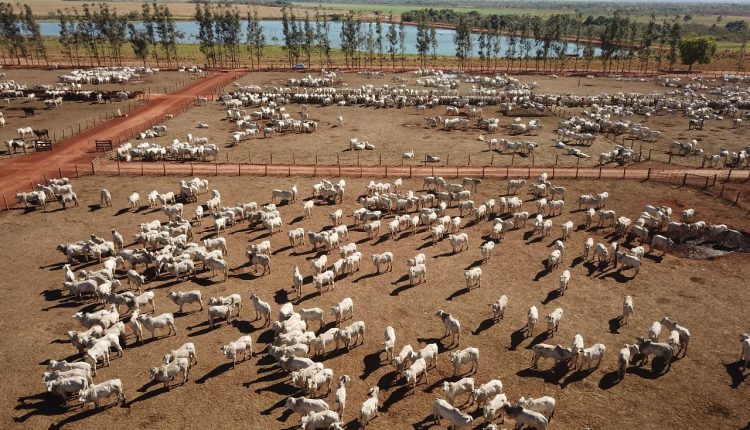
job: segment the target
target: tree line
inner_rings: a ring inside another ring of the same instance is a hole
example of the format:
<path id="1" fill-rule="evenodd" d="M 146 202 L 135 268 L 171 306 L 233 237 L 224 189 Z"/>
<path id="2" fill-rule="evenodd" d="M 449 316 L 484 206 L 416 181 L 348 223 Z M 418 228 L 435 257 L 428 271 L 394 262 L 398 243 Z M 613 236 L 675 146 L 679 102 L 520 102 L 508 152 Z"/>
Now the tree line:
<path id="1" fill-rule="evenodd" d="M 611 17 L 585 18 L 580 14 L 553 14 L 546 18 L 531 15 L 501 14 L 480 15 L 476 12 L 459 13 L 452 9 L 426 9 L 403 12 L 401 19 L 407 22 L 448 24 L 455 27 L 454 46 L 459 65 L 464 66 L 475 58 L 481 69 L 496 65 L 498 58 L 506 58 L 509 67 L 518 62 L 521 67 L 543 70 L 560 70 L 572 66 L 577 70 L 581 61 L 587 70 L 594 60 L 598 47 L 603 70 L 625 72 L 637 71 L 648 72 L 655 61 L 657 71 L 666 63 L 671 71 L 679 58 L 678 52 L 683 30 L 679 17 L 658 22 L 653 14 L 647 23 L 641 23 L 619 11 L 615 11 Z M 507 37 L 505 52 L 501 52 L 501 36 Z"/>
<path id="2" fill-rule="evenodd" d="M 48 64 L 46 48 L 43 42 L 39 25 L 36 21 L 29 5 L 14 4 L 2 2 L 0 6 L 0 53 L 4 59 L 8 58 L 13 60 L 20 65 L 22 60 L 28 65 L 30 60 L 36 59 L 37 63 L 43 61 Z"/>
<path id="3" fill-rule="evenodd" d="M 653 14 L 648 22 L 642 23 L 617 10 L 609 17 L 583 18 L 582 14 L 553 14 L 546 18 L 528 15 L 501 14 L 481 15 L 475 11 L 460 13 L 452 9 L 423 9 L 404 12 L 398 21 L 391 15 L 376 14 L 375 21 L 364 21 L 353 10 L 342 16 L 331 17 L 318 10 L 298 17 L 291 8 L 282 7 L 283 53 L 289 65 L 317 62 L 322 68 L 332 66 L 331 21 L 340 20 L 340 53 L 347 67 L 395 67 L 400 61 L 402 68 L 406 57 L 406 22 L 416 26 L 416 50 L 420 66 L 425 67 L 436 60 L 439 44 L 435 24 L 447 24 L 454 27 L 453 48 L 459 68 L 477 67 L 481 70 L 497 69 L 499 60 L 505 59 L 506 68 L 520 67 L 540 70 L 589 69 L 593 61 L 600 60 L 602 70 L 610 72 L 648 72 L 666 65 L 671 70 L 679 59 L 688 66 L 709 61 L 717 46 L 709 39 L 697 41 L 690 37 L 683 43 L 683 21 L 676 17 L 658 22 Z M 63 55 L 74 65 L 121 65 L 124 59 L 123 50 L 128 43 L 137 59 L 161 66 L 180 65 L 177 46 L 186 37 L 177 30 L 174 16 L 165 4 L 145 2 L 139 13 L 120 14 L 106 3 L 90 4 L 58 10 L 54 15 L 59 20 L 60 34 L 58 39 Z M 251 67 L 260 67 L 266 54 L 266 36 L 257 12 L 248 10 L 244 16 L 235 4 L 195 4 L 198 50 L 209 67 L 237 67 L 250 62 Z M 29 5 L 0 3 L 0 54 L 18 64 L 31 61 L 49 63 L 47 49 Z M 749 29 L 744 21 L 731 21 L 725 29 L 742 35 L 741 65 Z M 248 56 L 243 56 L 242 43 Z"/>

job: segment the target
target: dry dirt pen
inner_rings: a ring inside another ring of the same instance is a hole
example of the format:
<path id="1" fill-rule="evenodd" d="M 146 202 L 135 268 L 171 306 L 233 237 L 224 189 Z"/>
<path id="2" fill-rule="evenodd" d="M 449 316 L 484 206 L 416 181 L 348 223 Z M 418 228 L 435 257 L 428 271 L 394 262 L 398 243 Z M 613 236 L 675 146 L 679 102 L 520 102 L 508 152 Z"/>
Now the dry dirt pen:
<path id="1" fill-rule="evenodd" d="M 60 108 L 46 109 L 43 100 L 29 101 L 23 98 L 9 101 L 8 105 L 0 107 L 6 119 L 5 127 L 0 130 L 0 140 L 4 141 L 20 137 L 16 129 L 24 127 L 35 129 L 47 128 L 54 143 L 70 137 L 114 117 L 118 110 L 123 114 L 142 104 L 142 100 L 134 99 L 123 102 L 100 103 L 85 101 L 66 101 Z M 150 94 L 171 92 L 199 78 L 198 76 L 175 72 L 158 72 L 151 75 L 142 75 L 140 80 L 134 80 L 124 84 L 82 85 L 82 90 L 143 92 L 146 97 Z M 7 80 L 14 80 L 19 83 L 24 83 L 30 88 L 36 85 L 55 84 L 59 82 L 58 76 L 70 72 L 64 69 L 56 70 L 42 70 L 34 69 L 28 70 L 10 69 L 4 71 Z M 35 107 L 35 116 L 26 117 L 22 110 L 26 107 Z M 8 156 L 7 147 L 3 144 L 0 148 L 1 156 Z M 22 150 L 12 156 L 24 155 Z"/>
<path id="2" fill-rule="evenodd" d="M 391 241 L 383 235 L 374 242 L 352 226 L 351 214 L 367 180 L 347 179 L 347 194 L 342 205 L 352 240 L 365 255 L 361 270 L 338 280 L 334 291 L 318 296 L 308 283 L 295 307 L 327 309 L 346 296 L 355 302 L 354 319 L 367 323 L 365 343 L 349 352 L 329 352 L 322 361 L 338 375 L 351 375 L 346 413 L 347 428 L 358 428 L 355 418 L 370 386 L 380 386 L 381 414 L 371 424 L 371 429 L 429 427 L 432 400 L 441 395 L 442 381 L 454 379 L 441 338 L 444 329 L 434 314 L 438 308 L 453 313 L 462 323 L 461 347 L 475 346 L 481 349 L 477 383 L 500 377 L 508 397 L 552 395 L 557 399 L 557 410 L 550 429 L 609 428 L 613 424 L 646 428 L 694 428 L 698 422 L 717 428 L 737 428 L 747 425 L 748 371 L 740 371 L 738 334 L 746 331 L 748 255 L 731 253 L 711 260 L 682 259 L 671 254 L 645 257 L 640 273 L 601 271 L 579 257 L 586 237 L 605 243 L 612 240 L 611 228 L 584 230 L 579 226 L 567 244 L 568 251 L 563 266 L 546 274 L 541 266 L 559 232 L 558 225 L 569 219 L 579 225 L 584 217 L 572 202 L 577 194 L 607 190 L 611 195 L 607 207 L 634 219 L 645 204 L 668 205 L 678 212 L 687 207 L 696 208 L 697 218 L 747 231 L 750 224 L 744 212 L 692 189 L 629 181 L 554 181 L 567 188 L 569 201 L 562 215 L 556 216 L 552 235 L 541 240 L 529 236 L 529 228 L 512 231 L 496 246 L 492 259 L 483 265 L 482 288 L 466 291 L 462 270 L 480 263 L 479 246 L 487 239 L 492 222 L 462 222 L 470 238 L 469 250 L 453 255 L 446 240 L 432 246 L 423 231 Z M 258 353 L 272 340 L 271 330 L 255 321 L 248 294 L 255 293 L 272 304 L 274 317 L 280 304 L 290 299 L 292 266 L 298 265 L 309 282 L 311 253 L 309 246 L 289 248 L 285 231 L 297 227 L 317 231 L 330 224 L 328 215 L 336 206 L 315 206 L 313 219 L 302 220 L 301 201 L 279 209 L 286 226 L 272 237 L 243 223 L 222 234 L 229 243 L 230 277 L 225 283 L 203 271 L 193 280 L 155 279 L 153 268 L 146 272 L 159 312 L 176 312 L 178 308 L 164 297 L 169 291 L 199 289 L 205 298 L 241 292 L 245 306 L 240 317 L 231 324 L 209 330 L 205 313 L 188 306 L 186 315 L 176 315 L 177 335 L 136 344 L 129 331 L 124 355 L 99 371 L 96 383 L 112 378 L 122 378 L 128 400 L 126 406 L 94 411 L 91 406 L 63 408 L 59 399 L 45 393 L 40 377 L 47 359 L 75 358 L 73 347 L 65 341 L 65 331 L 77 328 L 70 316 L 78 310 L 97 308 L 93 302 L 77 303 L 61 293 L 63 256 L 55 250 L 56 244 L 84 239 L 93 233 L 106 238 L 113 227 L 131 239 L 139 223 L 166 217 L 160 212 L 143 208 L 128 212 L 126 197 L 135 190 L 144 196 L 153 189 L 177 192 L 178 177 L 138 178 L 85 177 L 73 182 L 82 204 L 74 209 L 26 212 L 22 209 L 1 213 L 3 249 L 0 253 L 8 269 L 4 276 L 7 307 L 0 321 L 4 342 L 0 357 L 5 361 L 2 422 L 8 428 L 99 428 L 124 419 L 140 427 L 210 427 L 295 428 L 298 418 L 283 410 L 284 398 L 297 392 L 262 352 L 233 369 L 219 352 L 219 347 L 243 334 L 252 335 Z M 651 322 L 668 315 L 688 327 L 693 335 L 687 356 L 676 361 L 665 375 L 652 374 L 651 365 L 631 368 L 623 381 L 616 380 L 616 353 L 622 345 L 646 334 Z M 396 329 L 398 350 L 407 343 L 421 347 L 428 341 L 442 345 L 437 367 L 412 395 L 392 367 L 383 363 L 382 334 L 388 324 Z M 600 369 L 583 372 L 554 369 L 543 359 L 538 370 L 529 369 L 532 344 L 539 342 L 569 344 L 576 333 L 582 334 L 588 346 L 601 341 L 608 348 Z M 302 198 L 309 197 L 314 178 L 210 177 L 209 188 L 220 190 L 224 202 L 269 202 L 271 188 L 287 189 L 296 183 Z M 147 369 L 159 363 L 163 354 L 187 341 L 196 343 L 199 364 L 192 368 L 189 382 L 169 391 L 148 382 Z M 559 306 L 566 311 L 559 330 L 551 340 L 540 334 L 524 339 L 521 333 L 531 304 L 544 316 Z M 272 273 L 259 278 L 246 266 L 245 247 L 261 240 L 272 241 Z M 419 252 L 427 254 L 428 282 L 411 288 L 405 279 L 405 260 Z M 375 274 L 369 256 L 389 249 L 396 257 L 393 273 Z M 487 180 L 473 197 L 476 202 L 503 194 L 506 181 Z M 504 293 L 510 298 L 504 320 L 492 325 L 488 305 Z M 633 295 L 637 312 L 626 326 L 616 327 L 624 295 Z M 555 295 L 560 273 L 566 268 L 572 272 L 571 286 L 563 297 Z M 99 208 L 99 190 L 105 186 L 112 192 L 114 208 Z M 195 240 L 213 236 L 210 218 L 194 228 Z M 421 190 L 421 179 L 404 180 L 404 189 Z M 533 202 L 526 201 L 522 210 L 535 211 Z M 192 214 L 196 204 L 187 204 L 186 213 Z"/>
<path id="3" fill-rule="evenodd" d="M 592 158 L 579 159 L 553 146 L 559 121 L 580 113 L 582 109 L 562 108 L 548 109 L 543 115 L 523 116 L 523 123 L 536 118 L 545 127 L 535 135 L 509 135 L 504 128 L 487 138 L 530 141 L 538 144 L 534 155 L 503 153 L 490 149 L 487 144 L 476 139 L 483 131 L 475 127 L 475 120 L 471 119 L 472 126 L 466 131 L 427 128 L 424 116 L 445 116 L 445 105 L 418 114 L 413 108 L 389 109 L 355 106 L 310 106 L 310 119 L 317 121 L 319 130 L 310 134 L 289 133 L 243 141 L 235 146 L 230 145 L 235 124 L 226 119 L 226 109 L 212 102 L 205 106 L 192 108 L 183 114 L 165 122 L 170 131 L 165 136 L 147 141 L 167 146 L 174 139 L 187 140 L 187 134 L 208 138 L 209 142 L 221 146 L 219 161 L 234 163 L 320 164 L 377 165 L 423 164 L 427 153 L 441 158 L 436 165 L 553 166 L 598 166 L 600 153 L 611 151 L 615 142 L 636 149 L 646 161 L 696 167 L 702 166 L 702 157 L 668 156 L 670 141 L 677 139 L 683 141 L 698 139 L 706 154 L 716 154 L 722 147 L 737 151 L 744 147 L 743 128 L 732 129 L 731 120 L 706 121 L 703 131 L 687 130 L 688 119 L 681 115 L 657 115 L 648 119 L 638 116 L 624 118 L 664 132 L 657 142 L 625 140 L 620 136 L 598 134 L 592 146 L 576 146 Z M 539 76 L 519 76 L 523 83 L 535 81 L 540 85 L 536 92 L 581 95 L 624 92 L 664 92 L 672 89 L 657 85 L 653 82 L 619 81 L 612 78 L 591 79 L 567 77 L 556 79 Z M 283 86 L 289 77 L 298 77 L 296 73 L 250 72 L 237 82 L 244 84 Z M 369 78 L 345 72 L 343 82 L 353 88 L 366 84 L 383 85 L 398 85 L 391 82 L 392 74 L 386 74 L 383 79 Z M 349 139 L 356 137 L 376 145 L 374 150 L 353 151 L 349 149 Z M 492 106 L 486 106 L 483 112 L 484 117 L 500 117 L 503 125 L 510 123 L 516 115 L 505 117 Z M 286 109 L 295 119 L 300 117 L 300 104 L 289 104 Z M 414 87 L 415 75 L 401 74 L 408 77 L 407 86 Z M 465 95 L 471 85 L 461 82 L 459 91 Z M 414 159 L 404 161 L 402 154 L 413 151 Z M 208 123 L 209 129 L 197 129 L 199 123 Z M 345 120 L 342 127 L 337 126 L 339 115 Z M 234 86 L 227 86 L 225 91 L 233 91 Z M 255 108 L 244 109 L 249 113 Z"/>

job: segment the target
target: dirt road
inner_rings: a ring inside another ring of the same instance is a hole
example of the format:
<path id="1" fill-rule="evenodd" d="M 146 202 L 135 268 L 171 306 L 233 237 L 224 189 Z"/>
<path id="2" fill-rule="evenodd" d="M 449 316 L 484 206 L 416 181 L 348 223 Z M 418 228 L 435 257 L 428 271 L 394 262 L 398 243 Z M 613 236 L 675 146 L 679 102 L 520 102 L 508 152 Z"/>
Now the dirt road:
<path id="1" fill-rule="evenodd" d="M 119 137 L 123 137 L 123 132 L 147 125 L 151 122 L 161 120 L 163 116 L 192 101 L 195 97 L 208 95 L 241 76 L 245 71 L 236 70 L 223 73 L 214 73 L 205 79 L 199 80 L 173 93 L 161 95 L 152 95 L 144 105 L 129 112 L 127 116 L 113 119 L 64 141 L 56 142 L 53 151 L 35 153 L 22 157 L 17 157 L 0 160 L 0 195 L 11 196 L 18 189 L 27 189 L 30 181 L 37 181 L 42 175 L 56 176 L 59 168 L 72 168 L 76 164 L 84 166 L 91 163 L 99 153 L 95 152 L 93 140 L 112 140 L 116 144 Z"/>

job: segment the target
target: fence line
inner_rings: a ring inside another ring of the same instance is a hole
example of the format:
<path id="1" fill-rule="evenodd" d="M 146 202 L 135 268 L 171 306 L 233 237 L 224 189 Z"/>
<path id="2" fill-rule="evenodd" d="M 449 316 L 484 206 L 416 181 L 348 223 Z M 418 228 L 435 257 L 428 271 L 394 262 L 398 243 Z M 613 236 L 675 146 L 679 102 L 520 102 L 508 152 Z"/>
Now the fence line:
<path id="1" fill-rule="evenodd" d="M 725 184 L 735 184 L 750 181 L 750 172 L 733 170 L 721 171 L 706 175 L 677 171 L 636 168 L 539 167 L 459 166 L 395 166 L 391 165 L 377 166 L 333 165 L 285 165 L 234 163 L 120 163 L 96 158 L 92 163 L 43 171 L 37 181 L 30 181 L 29 188 L 19 187 L 18 191 L 32 191 L 35 183 L 46 183 L 47 179 L 63 177 L 76 178 L 93 175 L 110 176 L 260 176 L 286 177 L 295 176 L 320 177 L 346 177 L 355 178 L 368 177 L 395 178 L 399 177 L 410 178 L 432 176 L 442 176 L 448 179 L 474 177 L 500 179 L 519 178 L 534 178 L 544 173 L 555 179 L 599 179 L 608 180 L 617 179 L 651 181 L 695 188 L 704 190 L 722 185 L 717 197 L 727 200 L 744 209 L 750 210 L 750 205 L 741 200 L 741 190 L 725 189 Z M 2 195 L 3 203 L 0 210 L 15 207 L 15 196 Z"/>

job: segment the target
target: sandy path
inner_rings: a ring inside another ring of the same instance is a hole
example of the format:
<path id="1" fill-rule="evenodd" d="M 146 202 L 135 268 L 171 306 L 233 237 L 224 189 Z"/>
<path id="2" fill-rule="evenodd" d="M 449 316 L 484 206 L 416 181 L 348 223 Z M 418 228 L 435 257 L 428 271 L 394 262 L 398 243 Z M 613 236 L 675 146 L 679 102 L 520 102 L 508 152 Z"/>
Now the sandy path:
<path id="1" fill-rule="evenodd" d="M 142 126 L 152 121 L 161 119 L 165 113 L 172 112 L 199 96 L 210 94 L 240 76 L 245 72 L 237 70 L 224 73 L 215 73 L 204 79 L 196 81 L 173 93 L 162 95 L 152 95 L 149 101 L 142 106 L 131 111 L 127 116 L 113 119 L 63 141 L 57 142 L 52 151 L 35 153 L 25 156 L 0 160 L 0 195 L 4 195 L 10 199 L 17 189 L 28 189 L 30 181 L 38 181 L 42 175 L 55 176 L 58 168 L 73 169 L 76 164 L 83 166 L 88 165 L 100 154 L 94 150 L 93 140 L 113 140 L 114 144 L 124 131 Z"/>

